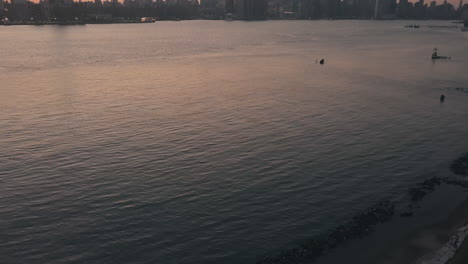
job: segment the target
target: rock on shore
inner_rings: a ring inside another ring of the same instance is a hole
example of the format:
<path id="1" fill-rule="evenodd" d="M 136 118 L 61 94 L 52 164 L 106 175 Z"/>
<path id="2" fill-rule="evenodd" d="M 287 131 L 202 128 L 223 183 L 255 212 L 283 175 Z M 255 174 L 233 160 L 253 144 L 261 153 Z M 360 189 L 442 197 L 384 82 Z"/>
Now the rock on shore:
<path id="1" fill-rule="evenodd" d="M 465 154 L 453 162 L 450 168 L 452 171 L 454 173 L 458 175 L 468 176 L 468 153 Z"/>

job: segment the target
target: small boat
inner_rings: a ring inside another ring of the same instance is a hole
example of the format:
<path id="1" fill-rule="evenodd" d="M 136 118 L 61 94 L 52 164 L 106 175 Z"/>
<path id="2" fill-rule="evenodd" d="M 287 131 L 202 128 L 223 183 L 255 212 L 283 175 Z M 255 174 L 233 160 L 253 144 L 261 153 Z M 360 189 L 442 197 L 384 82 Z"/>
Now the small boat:
<path id="1" fill-rule="evenodd" d="M 441 56 L 438 55 L 438 49 L 436 48 L 435 47 L 431 57 L 433 59 L 431 60 L 442 59 L 451 59 L 451 57 Z"/>
<path id="2" fill-rule="evenodd" d="M 12 24 L 11 23 L 9 19 L 7 18 L 2 18 L 4 19 L 0 20 L 1 23 L 0 24 L 7 26 Z"/>
<path id="3" fill-rule="evenodd" d="M 156 19 L 147 17 L 142 17 L 140 21 L 142 23 L 155 23 L 156 21 Z"/>
<path id="4" fill-rule="evenodd" d="M 468 88 L 455 88 L 455 90 L 462 92 L 468 93 Z"/>

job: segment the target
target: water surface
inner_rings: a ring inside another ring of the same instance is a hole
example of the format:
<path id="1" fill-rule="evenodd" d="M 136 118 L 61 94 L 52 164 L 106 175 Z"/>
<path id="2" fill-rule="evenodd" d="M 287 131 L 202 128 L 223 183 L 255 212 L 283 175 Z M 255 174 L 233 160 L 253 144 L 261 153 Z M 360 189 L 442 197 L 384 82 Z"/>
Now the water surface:
<path id="1" fill-rule="evenodd" d="M 4 263 L 251 263 L 346 221 L 354 214 L 383 198 L 400 199 L 408 187 L 429 177 L 446 175 L 449 162 L 468 149 L 466 134 L 468 127 L 468 95 L 454 89 L 468 86 L 468 34 L 452 28 L 428 28 L 423 25 L 452 25 L 448 22 L 424 22 L 419 30 L 402 27 L 408 22 L 386 21 L 279 21 L 258 22 L 181 21 L 139 25 L 33 26 L 0 27 L 0 254 Z M 453 60 L 432 62 L 430 58 L 433 47 L 438 47 L 441 55 L 452 56 Z M 444 105 L 437 100 L 443 92 L 447 97 Z M 326 64 L 320 67 L 315 60 L 325 58 Z"/>

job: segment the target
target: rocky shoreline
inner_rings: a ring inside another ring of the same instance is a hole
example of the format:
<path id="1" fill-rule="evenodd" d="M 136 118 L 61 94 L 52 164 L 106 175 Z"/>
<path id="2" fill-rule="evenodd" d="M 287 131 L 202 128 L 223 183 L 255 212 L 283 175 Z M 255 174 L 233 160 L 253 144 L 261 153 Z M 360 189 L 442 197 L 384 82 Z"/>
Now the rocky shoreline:
<path id="1" fill-rule="evenodd" d="M 283 251 L 277 255 L 265 257 L 264 259 L 257 261 L 257 264 L 282 264 L 305 263 L 311 263 L 319 257 L 326 254 L 330 250 L 350 240 L 360 238 L 372 232 L 374 226 L 391 220 L 395 214 L 396 210 L 394 201 L 384 200 L 355 216 L 352 220 L 325 233 L 311 238 L 305 241 L 296 247 Z M 416 185 L 408 190 L 409 197 L 411 201 L 406 207 L 401 209 L 400 217 L 411 217 L 413 214 L 413 204 L 419 202 L 427 195 L 435 190 L 438 185 L 445 184 L 458 186 L 464 188 L 468 188 L 468 181 L 463 179 L 459 179 L 444 177 L 433 177 Z M 468 176 L 468 153 L 458 158 L 451 164 L 450 169 L 455 175 Z"/>
<path id="2" fill-rule="evenodd" d="M 257 264 L 297 263 L 301 263 L 305 261 L 312 261 L 344 242 L 353 239 L 360 238 L 371 232 L 374 225 L 385 222 L 391 219 L 394 214 L 395 204 L 390 201 L 386 200 L 380 202 L 354 217 L 351 221 L 343 225 L 341 225 L 326 233 L 310 239 L 302 243 L 300 246 L 284 251 L 277 256 L 269 257 L 257 262 Z"/>
<path id="3" fill-rule="evenodd" d="M 451 236 L 449 241 L 448 241 L 438 250 L 431 256 L 427 259 L 421 259 L 417 264 L 445 264 L 449 262 L 455 255 L 468 235 L 468 225 L 465 225 L 457 230 L 457 232 Z"/>

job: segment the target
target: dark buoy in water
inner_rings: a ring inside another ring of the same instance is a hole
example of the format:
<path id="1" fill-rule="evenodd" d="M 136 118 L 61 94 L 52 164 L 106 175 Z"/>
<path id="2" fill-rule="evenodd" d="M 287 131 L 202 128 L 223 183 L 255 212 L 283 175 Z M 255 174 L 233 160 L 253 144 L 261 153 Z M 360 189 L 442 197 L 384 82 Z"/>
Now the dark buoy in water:
<path id="1" fill-rule="evenodd" d="M 323 58 L 320 60 L 320 64 L 323 65 L 325 62 Z"/>
<path id="2" fill-rule="evenodd" d="M 440 97 L 440 101 L 442 104 L 445 100 L 445 95 L 442 94 Z"/>

